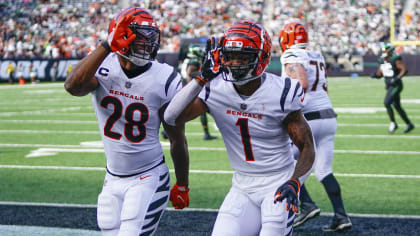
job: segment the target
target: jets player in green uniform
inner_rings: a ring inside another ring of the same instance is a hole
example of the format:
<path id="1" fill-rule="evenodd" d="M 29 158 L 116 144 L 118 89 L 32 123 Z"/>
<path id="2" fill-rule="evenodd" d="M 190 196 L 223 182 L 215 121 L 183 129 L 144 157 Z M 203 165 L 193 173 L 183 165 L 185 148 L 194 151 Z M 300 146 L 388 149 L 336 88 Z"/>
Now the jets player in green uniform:
<path id="1" fill-rule="evenodd" d="M 395 120 L 394 112 L 391 106 L 392 105 L 407 125 L 406 130 L 405 128 L 404 133 L 408 133 L 416 127 L 412 124 L 403 108 L 401 107 L 400 98 L 400 94 L 403 89 L 402 77 L 408 73 L 407 69 L 405 65 L 402 60 L 402 58 L 399 54 L 395 53 L 395 46 L 389 43 L 384 43 L 382 47 L 382 55 L 379 61 L 380 65 L 375 73 L 370 77 L 380 79 L 378 78 L 385 77 L 386 90 L 387 90 L 384 102 L 388 114 L 391 122 L 388 131 L 390 133 L 394 133 L 398 126 Z"/>

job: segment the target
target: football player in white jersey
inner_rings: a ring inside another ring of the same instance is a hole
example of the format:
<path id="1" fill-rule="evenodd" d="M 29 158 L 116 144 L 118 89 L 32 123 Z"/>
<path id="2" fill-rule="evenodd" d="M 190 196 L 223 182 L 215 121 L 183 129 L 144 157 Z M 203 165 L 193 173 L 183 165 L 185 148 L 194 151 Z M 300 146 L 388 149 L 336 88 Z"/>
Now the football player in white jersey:
<path id="1" fill-rule="evenodd" d="M 194 80 L 187 84 L 174 98 L 169 105 L 164 116 L 167 123 L 173 125 L 180 125 L 206 112 L 212 115 L 222 135 L 227 151 L 231 166 L 234 170 L 231 188 L 219 210 L 212 234 L 216 236 L 237 235 L 245 236 L 250 235 L 291 235 L 293 231 L 292 224 L 297 207 L 299 188 L 311 171 L 315 155 L 311 131 L 301 112 L 304 92 L 298 81 L 264 72 L 270 60 L 271 38 L 262 26 L 251 21 L 243 20 L 235 23 L 227 29 L 217 43 L 213 37 L 207 41 L 206 54 L 201 71 L 194 75 Z M 300 151 L 300 157 L 296 165 L 290 147 L 291 140 L 296 143 Z"/>
<path id="2" fill-rule="evenodd" d="M 352 224 L 345 211 L 341 195 L 340 187 L 333 174 L 332 167 L 334 144 L 334 139 L 337 128 L 336 114 L 333 109 L 327 92 L 326 65 L 323 57 L 321 53 L 314 51 L 307 50 L 308 42 L 308 35 L 304 26 L 298 22 L 290 22 L 285 25 L 280 33 L 280 45 L 283 51 L 281 58 L 282 68 L 282 75 L 297 79 L 301 84 L 305 91 L 305 104 L 302 111 L 310 126 L 315 140 L 316 152 L 316 158 L 314 168 L 316 177 L 324 186 L 333 206 L 335 214 L 331 225 L 323 227 L 323 231 L 334 231 L 350 229 Z M 294 223 L 295 227 L 303 224 L 308 220 L 317 216 L 320 214 L 320 210 L 312 200 L 304 185 L 302 185 L 300 197 L 300 212 L 297 216 Z M 299 150 L 294 147 L 295 158 L 299 156 Z"/>
<path id="3" fill-rule="evenodd" d="M 65 89 L 74 96 L 83 96 L 91 93 L 106 156 L 106 174 L 102 191 L 98 197 L 97 220 L 103 235 L 135 236 L 142 235 L 153 235 L 169 199 L 176 209 L 181 209 L 189 205 L 188 182 L 189 161 L 184 129 L 184 125 L 170 126 L 163 122 L 164 127 L 169 137 L 171 146 L 170 150 L 175 168 L 176 182 L 170 191 L 169 171 L 164 159 L 164 154 L 159 139 L 159 130 L 166 106 L 182 85 L 179 73 L 171 66 L 154 61 L 159 48 L 160 31 L 154 19 L 146 10 L 136 7 L 130 7 L 117 14 L 110 24 L 108 39 L 78 63 L 65 80 Z"/>

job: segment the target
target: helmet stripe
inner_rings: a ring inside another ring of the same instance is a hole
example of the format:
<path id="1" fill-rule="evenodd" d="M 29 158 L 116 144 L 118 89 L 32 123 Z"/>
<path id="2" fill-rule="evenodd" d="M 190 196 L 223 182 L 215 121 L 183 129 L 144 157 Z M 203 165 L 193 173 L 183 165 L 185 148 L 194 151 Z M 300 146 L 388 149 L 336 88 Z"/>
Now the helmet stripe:
<path id="1" fill-rule="evenodd" d="M 147 14 L 150 18 L 154 18 L 146 11 L 140 11 L 133 14 L 133 16 L 136 16 L 142 14 Z"/>
<path id="2" fill-rule="evenodd" d="M 143 13 L 146 14 L 152 18 L 153 18 L 150 14 L 150 13 L 141 8 L 137 7 L 131 7 L 133 8 L 129 8 L 121 12 L 116 16 L 115 20 L 117 23 L 120 16 L 124 17 L 132 13 L 132 12 L 136 12 L 132 15 L 135 16 L 136 16 Z"/>
<path id="3" fill-rule="evenodd" d="M 245 38 L 247 39 L 254 44 L 255 47 L 259 47 L 258 46 L 254 40 L 252 38 L 245 34 L 241 33 L 229 33 L 231 34 L 227 34 L 226 37 L 226 38 L 231 37 L 235 37 L 233 36 Z"/>

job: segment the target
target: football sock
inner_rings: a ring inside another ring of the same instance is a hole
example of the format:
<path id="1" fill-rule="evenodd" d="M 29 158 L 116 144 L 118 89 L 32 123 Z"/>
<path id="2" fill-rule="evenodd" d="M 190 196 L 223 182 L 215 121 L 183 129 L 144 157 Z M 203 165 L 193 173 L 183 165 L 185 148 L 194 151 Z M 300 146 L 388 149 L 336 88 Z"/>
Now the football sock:
<path id="1" fill-rule="evenodd" d="M 203 129 L 205 134 L 209 134 L 207 123 L 208 124 L 206 113 L 205 115 L 205 113 L 201 115 L 200 118 Z"/>
<path id="2" fill-rule="evenodd" d="M 335 213 L 339 213 L 343 215 L 346 215 L 344 207 L 342 200 L 340 187 L 339 184 L 333 175 L 331 172 L 331 174 L 327 176 L 321 181 L 324 186 L 324 187 L 333 206 L 334 210 Z"/>
<path id="3" fill-rule="evenodd" d="M 391 122 L 395 122 L 395 121 L 394 113 L 391 106 L 386 106 L 386 109 Z"/>
<path id="4" fill-rule="evenodd" d="M 411 123 L 407 116 L 405 112 L 402 108 L 399 103 L 395 103 L 395 105 L 394 106 L 397 111 L 402 119 L 403 119 L 406 124 L 410 124 Z"/>

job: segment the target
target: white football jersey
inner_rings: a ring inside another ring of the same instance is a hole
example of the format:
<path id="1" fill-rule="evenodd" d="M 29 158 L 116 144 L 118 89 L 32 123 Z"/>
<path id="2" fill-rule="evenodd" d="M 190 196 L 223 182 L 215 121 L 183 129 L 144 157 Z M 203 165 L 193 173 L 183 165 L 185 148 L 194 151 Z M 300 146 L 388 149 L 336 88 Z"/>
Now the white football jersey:
<path id="1" fill-rule="evenodd" d="M 281 56 L 282 72 L 283 77 L 287 76 L 285 72 L 285 65 L 289 63 L 298 63 L 303 65 L 306 71 L 309 84 L 306 90 L 306 103 L 303 109 L 302 108 L 303 113 L 309 113 L 307 112 L 317 111 L 329 108 L 333 108 L 327 92 L 326 65 L 324 58 L 321 53 L 303 49 L 293 48 L 285 51 Z"/>
<path id="2" fill-rule="evenodd" d="M 163 152 L 159 139 L 159 130 L 161 122 L 159 115 L 159 110 L 164 104 L 168 103 L 182 86 L 179 74 L 174 68 L 166 64 L 162 64 L 152 60 L 152 66 L 145 72 L 133 78 L 128 78 L 120 66 L 117 55 L 112 53 L 102 62 L 95 75 L 99 82 L 99 86 L 96 90 L 92 92 L 92 101 L 95 110 L 107 160 L 107 167 L 110 172 L 117 175 L 127 175 L 137 173 L 146 170 L 162 160 Z"/>
<path id="3" fill-rule="evenodd" d="M 259 88 L 248 98 L 242 98 L 235 89 L 233 83 L 223 80 L 221 75 L 211 81 L 209 86 L 202 90 L 199 96 L 207 106 L 217 125 L 222 135 L 227 151 L 231 166 L 234 170 L 248 174 L 263 175 L 270 173 L 277 173 L 283 168 L 290 167 L 294 160 L 291 151 L 291 141 L 286 129 L 282 124 L 285 117 L 292 111 L 301 110 L 304 93 L 297 80 L 292 80 L 288 78 L 279 77 L 273 74 L 267 73 L 263 73 L 263 82 Z"/>

